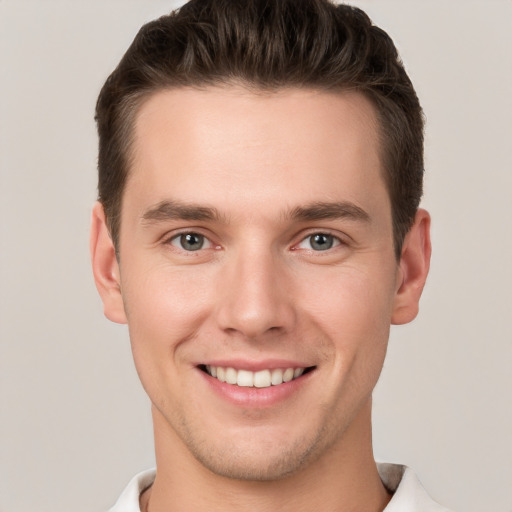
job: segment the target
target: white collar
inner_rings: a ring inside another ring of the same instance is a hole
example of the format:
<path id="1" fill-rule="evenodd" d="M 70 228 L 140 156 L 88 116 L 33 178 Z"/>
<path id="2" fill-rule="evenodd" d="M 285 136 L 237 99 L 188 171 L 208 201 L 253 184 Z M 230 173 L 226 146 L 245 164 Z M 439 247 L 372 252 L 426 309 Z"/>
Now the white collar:
<path id="1" fill-rule="evenodd" d="M 421 484 L 414 472 L 409 468 L 403 465 L 384 463 L 377 463 L 379 475 L 386 489 L 394 495 L 383 512 L 450 512 L 448 509 L 440 505 L 431 499 Z"/>
<path id="2" fill-rule="evenodd" d="M 383 463 L 377 463 L 379 474 L 384 485 L 393 496 L 384 512 L 451 512 L 433 501 L 428 495 L 412 470 L 402 465 Z M 150 469 L 136 475 L 129 483 L 110 512 L 140 512 L 139 501 L 140 494 L 153 483 L 156 473 L 156 469 Z"/>

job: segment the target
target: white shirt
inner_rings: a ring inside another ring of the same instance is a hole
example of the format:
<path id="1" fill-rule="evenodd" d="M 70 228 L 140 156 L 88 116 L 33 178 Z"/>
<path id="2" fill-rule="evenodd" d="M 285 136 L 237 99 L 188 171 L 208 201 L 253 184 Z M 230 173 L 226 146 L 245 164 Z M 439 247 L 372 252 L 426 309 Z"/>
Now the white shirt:
<path id="1" fill-rule="evenodd" d="M 429 497 L 413 471 L 405 466 L 385 463 L 377 463 L 379 474 L 385 486 L 394 495 L 383 512 L 450 512 L 448 509 L 438 504 Z M 152 469 L 140 473 L 133 478 L 109 512 L 140 512 L 139 501 L 140 494 L 154 482 L 156 471 Z"/>

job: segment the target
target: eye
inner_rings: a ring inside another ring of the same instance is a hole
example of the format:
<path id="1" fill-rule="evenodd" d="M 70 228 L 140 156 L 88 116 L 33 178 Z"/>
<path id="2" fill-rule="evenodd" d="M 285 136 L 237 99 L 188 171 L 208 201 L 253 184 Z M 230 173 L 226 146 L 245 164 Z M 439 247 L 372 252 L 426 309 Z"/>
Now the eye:
<path id="1" fill-rule="evenodd" d="M 186 251 L 197 251 L 203 249 L 211 248 L 212 244 L 206 237 L 200 234 L 192 232 L 188 232 L 186 233 L 182 233 L 171 238 L 169 243 L 173 246 Z"/>
<path id="2" fill-rule="evenodd" d="M 316 251 L 325 251 L 337 246 L 341 243 L 339 239 L 331 234 L 325 233 L 314 233 L 305 238 L 299 243 L 297 247 L 301 249 L 311 250 Z"/>

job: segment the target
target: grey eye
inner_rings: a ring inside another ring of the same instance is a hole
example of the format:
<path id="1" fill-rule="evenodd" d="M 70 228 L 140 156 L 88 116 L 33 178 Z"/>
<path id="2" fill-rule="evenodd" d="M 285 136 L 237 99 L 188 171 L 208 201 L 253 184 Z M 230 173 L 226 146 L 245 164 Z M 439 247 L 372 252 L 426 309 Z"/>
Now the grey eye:
<path id="1" fill-rule="evenodd" d="M 178 236 L 173 239 L 172 244 L 181 248 L 187 251 L 196 251 L 204 248 L 206 240 L 204 236 L 196 233 L 185 233 Z"/>
<path id="2" fill-rule="evenodd" d="M 340 245 L 342 243 L 340 239 L 336 236 L 332 235 L 328 233 L 317 232 L 310 235 L 306 237 L 298 244 L 297 248 L 306 250 L 311 251 L 326 251 Z"/>
<path id="3" fill-rule="evenodd" d="M 330 249 L 334 246 L 335 242 L 335 237 L 331 235 L 322 233 L 318 233 L 308 237 L 311 248 L 316 251 L 324 251 Z"/>

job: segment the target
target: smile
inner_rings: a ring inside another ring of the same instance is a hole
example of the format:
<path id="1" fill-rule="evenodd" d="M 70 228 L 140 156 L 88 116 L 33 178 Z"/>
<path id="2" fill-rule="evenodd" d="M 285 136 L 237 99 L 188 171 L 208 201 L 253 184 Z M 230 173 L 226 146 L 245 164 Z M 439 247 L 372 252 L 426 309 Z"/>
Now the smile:
<path id="1" fill-rule="evenodd" d="M 313 368 L 297 368 L 275 369 L 266 369 L 254 372 L 247 370 L 238 370 L 231 367 L 226 367 L 205 365 L 201 368 L 212 377 L 222 382 L 241 387 L 245 387 L 266 388 L 272 386 L 277 386 L 291 381 L 298 378 Z"/>

